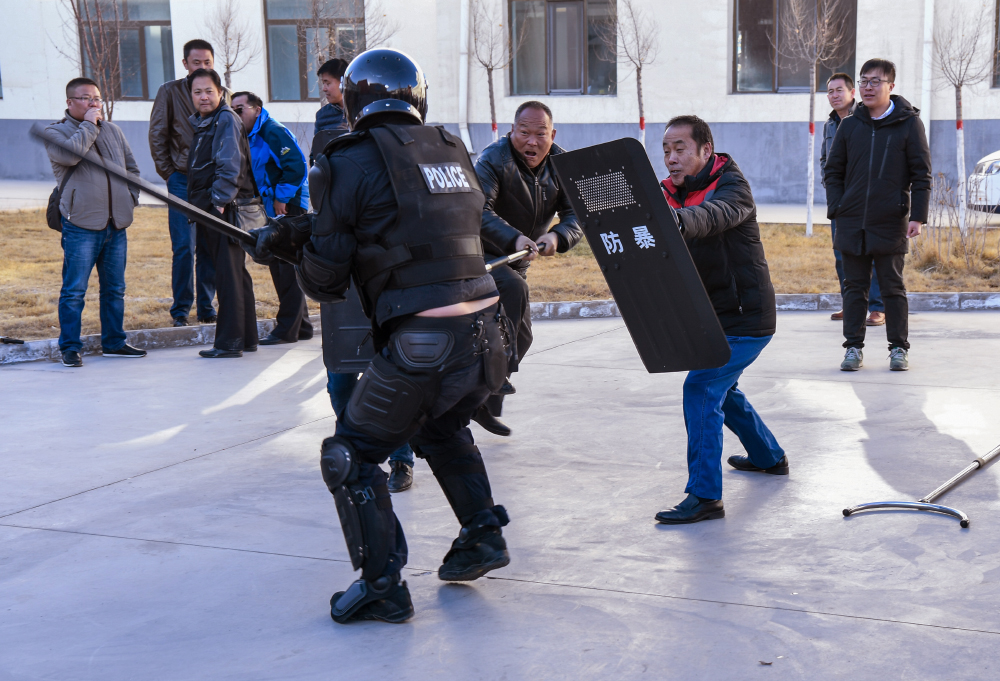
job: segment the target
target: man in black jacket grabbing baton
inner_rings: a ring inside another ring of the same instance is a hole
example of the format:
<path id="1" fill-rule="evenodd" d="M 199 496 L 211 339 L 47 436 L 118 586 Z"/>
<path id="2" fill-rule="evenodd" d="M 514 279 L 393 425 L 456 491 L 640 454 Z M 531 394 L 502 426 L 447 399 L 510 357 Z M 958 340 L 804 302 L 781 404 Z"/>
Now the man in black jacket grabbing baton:
<path id="1" fill-rule="evenodd" d="M 572 249 L 584 236 L 578 220 L 557 180 L 550 161 L 551 157 L 564 151 L 554 143 L 556 135 L 551 110 L 542 102 L 528 101 L 518 106 L 511 132 L 485 149 L 477 160 L 476 171 L 486 198 L 482 219 L 483 250 L 489 255 L 498 256 L 526 249 L 533 251 L 513 266 L 505 265 L 495 267 L 491 272 L 500 293 L 501 304 L 515 328 L 517 339 L 517 356 L 511 363 L 509 372 L 516 372 L 519 360 L 526 354 L 532 342 L 527 268 L 536 255 L 551 256 Z M 504 396 L 515 392 L 510 383 L 506 381 L 501 394 L 492 396 L 475 414 L 474 420 L 489 432 L 506 436 L 512 431 L 496 417 L 501 415 Z M 549 226 L 557 212 L 560 220 L 550 231 Z"/>

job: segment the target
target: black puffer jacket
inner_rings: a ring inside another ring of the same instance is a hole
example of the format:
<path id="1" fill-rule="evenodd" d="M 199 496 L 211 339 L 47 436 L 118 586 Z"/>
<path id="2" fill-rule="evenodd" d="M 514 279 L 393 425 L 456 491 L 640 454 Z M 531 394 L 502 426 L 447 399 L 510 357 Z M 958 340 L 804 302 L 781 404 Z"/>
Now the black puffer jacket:
<path id="1" fill-rule="evenodd" d="M 734 161 L 727 154 L 716 154 L 697 176 L 687 176 L 683 186 L 677 189 L 669 178 L 662 183 L 668 202 L 676 210 L 689 250 L 726 335 L 758 337 L 774 335 L 776 327 L 776 302 L 757 222 L 755 205 L 749 185 Z"/>
<path id="2" fill-rule="evenodd" d="M 550 160 L 552 155 L 564 153 L 560 147 L 553 145 L 546 160 L 535 169 L 529 169 L 513 148 L 507 135 L 483 150 L 476 163 L 475 169 L 486 198 L 482 224 L 482 238 L 485 253 L 496 256 L 513 253 L 517 237 L 523 235 L 535 241 L 546 233 L 554 216 L 558 211 L 560 222 L 551 229 L 559 238 L 558 252 L 564 252 L 575 246 L 583 236 L 582 228 L 557 180 Z"/>
<path id="3" fill-rule="evenodd" d="M 825 174 L 829 217 L 836 220 L 835 249 L 852 254 L 906 254 L 908 247 L 906 235 L 908 221 L 926 222 L 930 200 L 931 170 L 930 153 L 919 111 L 901 97 L 892 94 L 893 111 L 883 120 L 873 120 L 867 107 L 860 105 L 840 124 L 827 159 Z"/>
<path id="4" fill-rule="evenodd" d="M 213 113 L 203 119 L 196 113 L 189 118 L 195 132 L 188 157 L 188 201 L 200 208 L 209 212 L 213 206 L 224 207 L 236 200 L 253 198 L 257 191 L 251 167 L 251 157 L 246 132 L 239 116 L 224 101 Z"/>

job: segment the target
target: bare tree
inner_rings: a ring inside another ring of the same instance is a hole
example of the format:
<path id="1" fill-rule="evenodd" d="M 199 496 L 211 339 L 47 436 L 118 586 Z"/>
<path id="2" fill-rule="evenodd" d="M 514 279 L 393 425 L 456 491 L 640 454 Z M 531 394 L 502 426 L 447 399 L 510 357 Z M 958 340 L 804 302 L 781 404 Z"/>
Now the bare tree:
<path id="1" fill-rule="evenodd" d="M 657 23 L 641 6 L 643 0 L 618 0 L 617 4 L 613 1 L 608 3 L 610 14 L 607 20 L 597 23 L 597 35 L 608 56 L 608 60 L 630 67 L 635 73 L 636 77 L 639 114 L 640 140 L 645 146 L 645 123 L 642 78 L 643 69 L 654 62 L 657 55 L 659 28 Z"/>
<path id="2" fill-rule="evenodd" d="M 852 19 L 850 3 L 845 0 L 786 0 L 782 3 L 777 36 L 771 37 L 776 60 L 784 59 L 809 65 L 809 138 L 807 160 L 807 212 L 806 235 L 813 236 L 813 207 L 815 188 L 815 109 L 817 72 L 820 66 L 830 68 L 842 63 L 849 56 L 852 46 L 849 39 L 852 33 L 844 30 L 844 26 Z"/>
<path id="3" fill-rule="evenodd" d="M 487 73 L 493 142 L 497 141 L 499 136 L 496 113 L 494 86 L 494 71 L 507 68 L 520 48 L 526 33 L 523 26 L 516 37 L 504 25 L 504 18 L 506 3 L 501 0 L 473 0 L 472 9 L 472 32 L 475 58 Z"/>
<path id="4" fill-rule="evenodd" d="M 61 0 L 64 12 L 63 32 L 64 38 L 61 44 L 56 44 L 57 50 L 76 65 L 81 73 L 85 73 L 97 83 L 103 99 L 103 115 L 108 120 L 112 120 L 115 100 L 121 97 L 121 79 L 132 74 L 124 73 L 119 52 L 119 38 L 122 19 L 120 6 L 118 0 Z"/>
<path id="5" fill-rule="evenodd" d="M 954 87 L 956 102 L 957 183 L 959 230 L 964 235 L 967 230 L 967 193 L 965 159 L 962 91 L 964 86 L 973 86 L 987 80 L 992 74 L 997 47 L 993 43 L 993 27 L 992 8 L 984 1 L 977 9 L 964 12 L 957 3 L 953 5 L 949 21 L 937 23 L 934 39 L 934 59 L 940 79 L 945 87 Z"/>
<path id="6" fill-rule="evenodd" d="M 401 24 L 389 16 L 380 0 L 343 0 L 336 2 L 329 0 L 309 0 L 312 20 L 318 28 L 312 31 L 312 39 L 310 43 L 312 62 L 308 69 L 313 72 L 326 61 L 339 55 L 349 61 L 363 51 L 383 46 L 401 30 Z M 355 17 L 349 16 L 348 6 L 363 7 L 362 13 Z M 361 19 L 360 23 L 346 24 L 336 20 L 351 19 Z M 326 26 L 335 27 L 334 33 L 324 32 L 318 29 Z"/>
<path id="7" fill-rule="evenodd" d="M 238 0 L 217 0 L 215 9 L 209 18 L 209 29 L 211 38 L 217 49 L 226 89 L 232 89 L 231 74 L 239 72 L 255 61 L 261 54 L 261 45 L 256 35 L 251 29 L 248 16 L 240 12 Z"/>

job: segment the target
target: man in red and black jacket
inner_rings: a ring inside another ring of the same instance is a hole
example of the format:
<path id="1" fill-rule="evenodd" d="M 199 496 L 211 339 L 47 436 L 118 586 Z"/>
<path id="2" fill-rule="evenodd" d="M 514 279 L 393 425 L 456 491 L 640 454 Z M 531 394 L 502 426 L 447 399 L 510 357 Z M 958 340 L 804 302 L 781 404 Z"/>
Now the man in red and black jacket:
<path id="1" fill-rule="evenodd" d="M 670 175 L 662 184 L 667 201 L 673 209 L 690 252 L 732 350 L 730 361 L 721 368 L 689 372 L 683 388 L 683 407 L 688 437 L 688 497 L 675 507 L 658 513 L 655 519 L 666 524 L 683 524 L 724 517 L 721 468 L 723 424 L 738 436 L 748 455 L 729 456 L 728 463 L 739 470 L 781 475 L 788 475 L 788 459 L 772 434 L 737 386 L 740 375 L 759 355 L 775 333 L 776 317 L 775 295 L 761 241 L 754 202 L 749 185 L 734 161 L 726 154 L 716 153 L 709 125 L 696 116 L 677 116 L 668 123 L 663 140 L 665 162 Z"/>

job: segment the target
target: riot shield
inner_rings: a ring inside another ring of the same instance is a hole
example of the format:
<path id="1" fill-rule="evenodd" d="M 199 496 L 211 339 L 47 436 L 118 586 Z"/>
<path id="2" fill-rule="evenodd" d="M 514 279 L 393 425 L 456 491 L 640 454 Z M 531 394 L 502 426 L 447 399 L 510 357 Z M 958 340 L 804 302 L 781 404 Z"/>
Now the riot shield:
<path id="1" fill-rule="evenodd" d="M 559 180 L 584 228 L 584 232 L 638 352 L 648 372 L 655 373 L 714 368 L 729 362 L 730 347 L 642 145 L 635 139 L 627 138 L 551 156 Z"/>
<path id="2" fill-rule="evenodd" d="M 323 356 L 325 368 L 334 373 L 362 373 L 374 356 L 374 347 L 371 323 L 364 313 L 356 288 L 352 283 L 343 302 L 332 304 L 320 304 L 321 316 Z"/>

